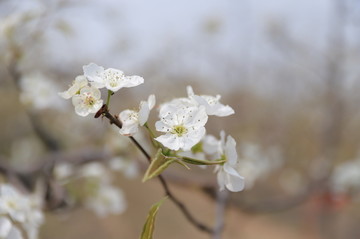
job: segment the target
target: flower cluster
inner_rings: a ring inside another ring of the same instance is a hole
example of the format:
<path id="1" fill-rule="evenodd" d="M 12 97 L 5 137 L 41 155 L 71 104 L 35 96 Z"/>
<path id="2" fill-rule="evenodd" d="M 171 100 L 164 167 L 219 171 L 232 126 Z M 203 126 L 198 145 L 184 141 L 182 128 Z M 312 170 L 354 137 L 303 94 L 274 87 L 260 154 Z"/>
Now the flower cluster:
<path id="1" fill-rule="evenodd" d="M 236 192 L 244 189 L 244 179 L 239 172 L 235 140 L 230 135 L 225 139 L 225 133 L 221 132 L 221 139 L 217 140 L 214 136 L 206 135 L 206 125 L 209 116 L 225 117 L 234 114 L 234 110 L 230 106 L 220 103 L 221 96 L 199 95 L 195 94 L 191 86 L 187 86 L 187 97 L 176 98 L 157 107 L 159 120 L 155 124 L 155 129 L 162 134 L 156 135 L 148 124 L 149 114 L 156 104 L 155 95 L 150 95 L 146 101 L 141 101 L 137 110 L 131 109 L 123 110 L 117 117 L 121 123 L 120 134 L 126 136 L 133 136 L 139 132 L 139 127 L 144 126 L 151 137 L 153 145 L 158 149 L 157 159 L 160 163 L 150 166 L 144 181 L 155 176 L 151 171 L 161 173 L 172 162 L 177 162 L 183 164 L 187 163 L 199 165 L 216 165 L 215 170 L 220 190 L 226 189 Z M 99 89 L 105 88 L 109 91 L 105 109 L 107 111 L 111 95 L 123 87 L 133 87 L 144 83 L 144 78 L 137 76 L 125 76 L 123 72 L 112 68 L 106 69 L 93 63 L 83 67 L 84 75 L 78 76 L 73 84 L 67 91 L 59 94 L 66 99 L 72 98 L 76 113 L 83 116 L 94 113 L 102 114 L 101 108 L 103 103 Z M 156 169 L 154 165 L 158 165 L 160 169 Z M 161 166 L 158 164 L 166 164 Z"/>
<path id="2" fill-rule="evenodd" d="M 84 74 L 77 77 L 69 89 L 63 92 L 59 93 L 60 96 L 66 99 L 72 98 L 72 102 L 75 108 L 76 113 L 81 116 L 86 116 L 91 113 L 95 113 L 101 108 L 103 104 L 103 100 L 101 98 L 101 93 L 99 89 L 106 87 L 110 92 L 115 92 L 122 88 L 127 87 L 132 87 L 137 86 L 143 83 L 144 79 L 138 76 L 127 76 L 121 71 L 116 69 L 110 68 L 105 70 L 104 68 L 93 63 L 91 63 L 83 67 Z"/>
<path id="3" fill-rule="evenodd" d="M 0 238 L 13 239 L 20 239 L 25 238 L 34 239 L 38 238 L 38 234 L 39 228 L 44 221 L 44 216 L 41 210 L 41 205 L 42 203 L 40 199 L 37 195 L 26 195 L 21 193 L 12 186 L 8 184 L 2 184 L 0 187 Z M 22 235 L 25 231 L 26 236 Z"/>

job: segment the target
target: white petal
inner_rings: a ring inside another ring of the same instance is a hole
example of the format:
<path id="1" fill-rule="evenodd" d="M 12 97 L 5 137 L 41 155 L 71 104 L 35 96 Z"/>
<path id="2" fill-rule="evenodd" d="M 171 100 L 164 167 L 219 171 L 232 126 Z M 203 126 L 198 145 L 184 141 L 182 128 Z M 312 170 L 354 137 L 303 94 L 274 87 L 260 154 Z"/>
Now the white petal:
<path id="1" fill-rule="evenodd" d="M 235 113 L 233 109 L 228 105 L 224 106 L 226 105 L 219 104 L 217 105 L 216 105 L 215 109 L 214 109 L 212 114 L 220 117 L 225 117 L 231 115 Z"/>
<path id="2" fill-rule="evenodd" d="M 202 127 L 196 130 L 191 131 L 187 134 L 182 137 L 183 138 L 183 142 L 184 146 L 181 148 L 186 151 L 189 150 L 195 145 L 200 142 L 203 137 L 204 136 L 206 132 L 205 127 Z"/>
<path id="3" fill-rule="evenodd" d="M 147 121 L 150 113 L 150 109 L 148 103 L 149 102 L 143 101 L 140 102 L 139 117 L 139 123 L 142 127 Z"/>
<path id="4" fill-rule="evenodd" d="M 171 127 L 167 124 L 166 124 L 162 121 L 157 121 L 155 124 L 156 130 L 160 132 L 169 132 L 171 131 Z"/>
<path id="5" fill-rule="evenodd" d="M 236 141 L 229 135 L 227 138 L 226 144 L 225 147 L 225 152 L 226 158 L 229 164 L 233 166 L 237 163 L 238 157 L 236 149 Z"/>
<path id="6" fill-rule="evenodd" d="M 86 76 L 91 83 L 91 85 L 97 88 L 101 88 L 105 87 L 105 84 L 103 79 L 100 75 L 104 72 L 104 68 L 95 64 L 96 63 L 90 63 L 90 64 L 83 66 L 84 75 Z"/>
<path id="7" fill-rule="evenodd" d="M 162 135 L 154 139 L 161 143 L 166 147 L 173 150 L 178 150 L 183 146 L 181 141 L 180 140 L 176 135 L 172 134 L 164 134 L 166 135 Z"/>
<path id="8" fill-rule="evenodd" d="M 227 189 L 233 192 L 238 192 L 244 189 L 245 185 L 244 181 L 244 177 L 242 177 L 232 166 L 227 163 L 225 163 L 223 167 L 225 174 L 225 185 Z"/>
<path id="9" fill-rule="evenodd" d="M 138 126 L 139 126 L 136 122 L 135 124 L 123 125 L 123 126 L 119 131 L 121 135 L 127 136 L 131 136 L 135 135 L 138 131 Z"/>
<path id="10" fill-rule="evenodd" d="M 148 102 L 147 100 L 148 106 L 150 110 L 153 109 L 154 105 L 155 107 L 156 101 L 155 95 L 151 94 L 148 98 Z"/>
<path id="11" fill-rule="evenodd" d="M 68 89 L 67 91 L 60 92 L 58 93 L 59 95 L 60 96 L 65 99 L 69 99 L 73 96 L 69 93 Z"/>
<path id="12" fill-rule="evenodd" d="M 190 127 L 194 126 L 197 127 L 201 127 L 205 125 L 208 119 L 208 115 L 207 114 L 204 106 L 199 106 L 201 107 L 195 107 L 189 108 L 190 110 L 191 111 L 186 113 L 188 113 L 186 120 L 185 124 Z"/>
<path id="13" fill-rule="evenodd" d="M 6 217 L 0 217 L 0 238 L 6 238 L 10 232 L 11 228 L 12 228 L 12 224 L 10 220 Z"/>
<path id="14" fill-rule="evenodd" d="M 23 239 L 23 237 L 20 230 L 16 227 L 14 225 L 11 229 L 10 233 L 8 234 L 7 239 Z"/>
<path id="15" fill-rule="evenodd" d="M 134 87 L 144 83 L 144 79 L 142 77 L 138 76 L 134 75 L 136 76 L 129 76 L 125 77 L 125 82 L 126 82 L 124 86 L 122 87 Z"/>
<path id="16" fill-rule="evenodd" d="M 188 98 L 189 97 L 191 97 L 195 95 L 193 90 L 191 86 L 187 86 L 186 90 L 187 89 Z"/>

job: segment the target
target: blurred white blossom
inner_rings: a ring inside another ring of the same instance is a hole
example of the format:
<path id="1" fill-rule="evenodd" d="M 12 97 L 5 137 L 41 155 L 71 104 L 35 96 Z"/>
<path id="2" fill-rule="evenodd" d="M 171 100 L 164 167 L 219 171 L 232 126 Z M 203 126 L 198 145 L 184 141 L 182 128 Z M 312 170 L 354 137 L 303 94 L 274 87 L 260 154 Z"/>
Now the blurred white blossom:
<path id="1" fill-rule="evenodd" d="M 341 164 L 336 167 L 331 177 L 331 186 L 333 191 L 337 193 L 343 193 L 351 191 L 355 192 L 359 192 L 360 190 L 360 159 L 356 159 L 356 160 L 346 162 Z"/>
<path id="2" fill-rule="evenodd" d="M 104 165 L 98 162 L 90 162 L 92 163 L 88 163 L 82 166 L 79 171 L 78 174 L 80 177 L 92 178 L 98 180 L 102 182 L 106 182 L 106 183 L 110 182 L 111 178 L 111 177 L 108 171 Z"/>
<path id="3" fill-rule="evenodd" d="M 86 199 L 85 203 L 86 207 L 94 211 L 98 216 L 102 217 L 106 216 L 110 214 L 119 214 L 125 211 L 126 207 L 126 203 L 123 194 L 121 190 L 112 186 L 108 185 L 101 185 L 95 193 Z"/>
<path id="4" fill-rule="evenodd" d="M 113 157 L 109 162 L 109 166 L 111 170 L 119 172 L 122 172 L 126 178 L 132 179 L 138 176 L 139 174 L 139 168 L 135 161 L 130 159 L 126 159 L 122 157 Z"/>
<path id="5" fill-rule="evenodd" d="M 27 238 L 32 239 L 38 238 L 38 234 L 39 228 L 44 222 L 44 216 L 41 210 L 42 202 L 40 196 L 36 194 L 30 195 L 26 195 L 19 192 L 15 188 L 8 184 L 2 184 L 0 187 L 0 215 L 4 216 L 8 216 L 15 222 L 22 227 L 22 229 L 27 233 Z M 2 218 L 0 225 L 0 232 L 4 234 L 8 233 L 7 238 L 22 238 L 19 229 L 12 227 L 8 232 L 9 225 L 6 219 Z"/>
<path id="6" fill-rule="evenodd" d="M 59 109 L 63 107 L 63 103 L 62 102 L 57 95 L 59 88 L 55 83 L 46 77 L 40 72 L 35 73 L 27 74 L 23 76 L 20 80 L 20 89 L 21 87 L 20 99 L 22 103 L 36 110 L 53 109 Z"/>
<path id="7" fill-rule="evenodd" d="M 66 182 L 74 173 L 74 169 L 73 165 L 69 163 L 64 162 L 56 165 L 54 169 L 54 175 L 55 179 L 61 182 Z"/>

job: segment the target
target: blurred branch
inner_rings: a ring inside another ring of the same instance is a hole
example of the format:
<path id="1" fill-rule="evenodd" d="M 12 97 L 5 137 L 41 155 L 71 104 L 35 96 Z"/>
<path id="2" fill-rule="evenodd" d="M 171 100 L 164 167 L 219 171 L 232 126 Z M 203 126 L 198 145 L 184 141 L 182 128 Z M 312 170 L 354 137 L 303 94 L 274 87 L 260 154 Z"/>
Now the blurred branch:
<path id="1" fill-rule="evenodd" d="M 230 192 L 226 190 L 220 191 L 221 190 L 217 190 L 216 209 L 216 221 L 213 235 L 213 239 L 221 239 L 221 235 L 223 231 L 225 223 L 224 222 L 224 218 L 226 207 L 228 200 L 229 194 Z"/>

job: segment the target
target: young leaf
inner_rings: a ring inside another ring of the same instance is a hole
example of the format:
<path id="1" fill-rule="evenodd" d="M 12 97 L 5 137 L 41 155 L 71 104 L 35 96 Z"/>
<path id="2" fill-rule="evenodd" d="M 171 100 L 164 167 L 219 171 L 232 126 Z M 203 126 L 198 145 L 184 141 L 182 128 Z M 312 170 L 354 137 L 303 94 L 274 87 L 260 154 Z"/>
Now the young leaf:
<path id="1" fill-rule="evenodd" d="M 177 158 L 169 157 L 163 155 L 161 149 L 159 149 L 155 156 L 155 158 L 153 158 L 147 170 L 146 171 L 144 176 L 142 180 L 144 182 L 148 180 L 161 174 L 169 165 L 178 160 Z"/>
<path id="2" fill-rule="evenodd" d="M 210 161 L 208 160 L 202 160 L 186 157 L 181 157 L 182 160 L 187 163 L 197 165 L 220 165 L 226 162 L 226 160 L 224 159 Z"/>
<path id="3" fill-rule="evenodd" d="M 166 197 L 165 197 L 157 203 L 153 204 L 150 210 L 145 223 L 143 229 L 140 239 L 152 239 L 153 237 L 154 228 L 155 224 L 155 219 L 160 206 L 161 206 L 163 202 L 168 198 Z"/>

